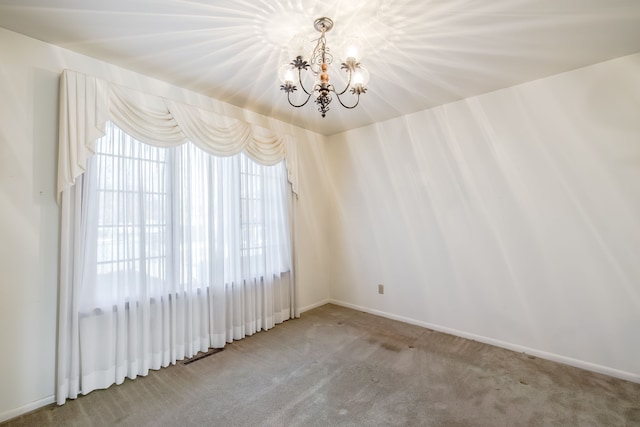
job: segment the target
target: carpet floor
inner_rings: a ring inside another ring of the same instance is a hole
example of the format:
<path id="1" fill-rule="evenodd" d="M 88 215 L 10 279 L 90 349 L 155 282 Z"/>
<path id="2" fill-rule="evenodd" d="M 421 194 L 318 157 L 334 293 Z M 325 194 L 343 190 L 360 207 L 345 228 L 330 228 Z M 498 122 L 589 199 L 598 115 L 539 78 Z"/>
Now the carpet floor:
<path id="1" fill-rule="evenodd" d="M 301 317 L 229 345 L 223 351 L 187 365 L 180 363 L 108 389 L 95 391 L 61 406 L 51 405 L 5 422 L 2 426 L 425 426 L 640 426 L 640 385 L 392 320 L 333 305 L 326 305 L 304 313 Z"/>

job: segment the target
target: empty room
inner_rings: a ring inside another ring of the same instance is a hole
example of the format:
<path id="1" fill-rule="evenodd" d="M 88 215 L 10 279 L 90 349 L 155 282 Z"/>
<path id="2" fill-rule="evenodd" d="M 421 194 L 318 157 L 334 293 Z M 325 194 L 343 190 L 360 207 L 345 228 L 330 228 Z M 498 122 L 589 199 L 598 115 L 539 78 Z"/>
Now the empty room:
<path id="1" fill-rule="evenodd" d="M 636 0 L 415 0 L 384 1 L 72 0 L 0 0 L 0 424 L 8 426 L 86 425 L 101 426 L 640 426 L 640 3 Z"/>

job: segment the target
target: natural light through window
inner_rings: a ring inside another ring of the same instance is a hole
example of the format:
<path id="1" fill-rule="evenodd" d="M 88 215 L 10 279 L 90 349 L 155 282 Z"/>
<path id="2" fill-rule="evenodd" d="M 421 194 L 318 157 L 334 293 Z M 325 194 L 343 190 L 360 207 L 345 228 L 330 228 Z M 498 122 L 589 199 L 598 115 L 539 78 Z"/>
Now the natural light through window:
<path id="1" fill-rule="evenodd" d="M 167 296 L 173 293 L 196 292 L 216 282 L 227 285 L 245 280 L 259 279 L 268 274 L 279 274 L 289 270 L 287 259 L 288 245 L 286 201 L 287 197 L 286 170 L 283 162 L 275 166 L 261 166 L 243 154 L 227 157 L 214 157 L 190 143 L 170 148 L 156 147 L 137 141 L 112 124 L 108 124 L 106 136 L 96 142 L 96 154 L 90 161 L 87 176 L 88 225 L 95 221 L 95 226 L 88 228 L 88 251 L 95 251 L 95 283 L 89 282 L 83 300 L 85 309 L 108 308 L 120 301 Z M 95 248 L 91 243 L 91 233 L 95 233 Z"/>

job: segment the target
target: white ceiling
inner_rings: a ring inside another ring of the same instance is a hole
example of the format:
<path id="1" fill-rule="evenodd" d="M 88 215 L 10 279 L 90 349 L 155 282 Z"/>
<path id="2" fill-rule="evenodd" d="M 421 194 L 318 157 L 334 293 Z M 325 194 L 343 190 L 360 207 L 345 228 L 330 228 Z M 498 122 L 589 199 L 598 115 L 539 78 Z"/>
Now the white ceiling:
<path id="1" fill-rule="evenodd" d="M 263 114 L 327 135 L 350 129 L 617 57 L 640 52 L 640 0 L 412 0 L 322 1 L 300 0 L 0 0 L 0 26 L 218 99 Z M 321 15 L 333 18 L 336 27 L 327 34 L 327 46 L 338 52 L 341 40 L 350 35 L 360 36 L 366 50 L 362 62 L 372 74 L 368 89 L 355 110 L 345 110 L 334 100 L 324 120 L 312 102 L 298 109 L 289 106 L 277 77 L 279 66 L 290 61 L 287 46 L 293 35 L 304 33 L 310 39 L 318 37 L 312 22 Z"/>

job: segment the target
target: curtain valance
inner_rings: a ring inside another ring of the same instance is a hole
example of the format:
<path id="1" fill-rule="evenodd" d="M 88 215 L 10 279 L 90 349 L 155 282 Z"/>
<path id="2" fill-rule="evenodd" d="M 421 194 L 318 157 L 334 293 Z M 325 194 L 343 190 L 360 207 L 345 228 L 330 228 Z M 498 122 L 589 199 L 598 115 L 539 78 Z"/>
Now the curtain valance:
<path id="1" fill-rule="evenodd" d="M 61 75 L 60 88 L 59 156 L 58 163 L 58 200 L 62 192 L 74 185 L 75 179 L 85 172 L 87 159 L 94 154 L 95 141 L 104 135 L 106 122 L 110 120 L 127 133 L 140 141 L 156 146 L 171 147 L 190 141 L 208 153 L 218 156 L 231 156 L 243 151 L 251 158 L 262 165 L 273 165 L 284 159 L 288 169 L 288 179 L 292 186 L 292 191 L 297 194 L 297 170 L 295 140 L 290 136 L 278 135 L 271 130 L 194 106 L 128 89 L 95 77 L 65 69 Z"/>

